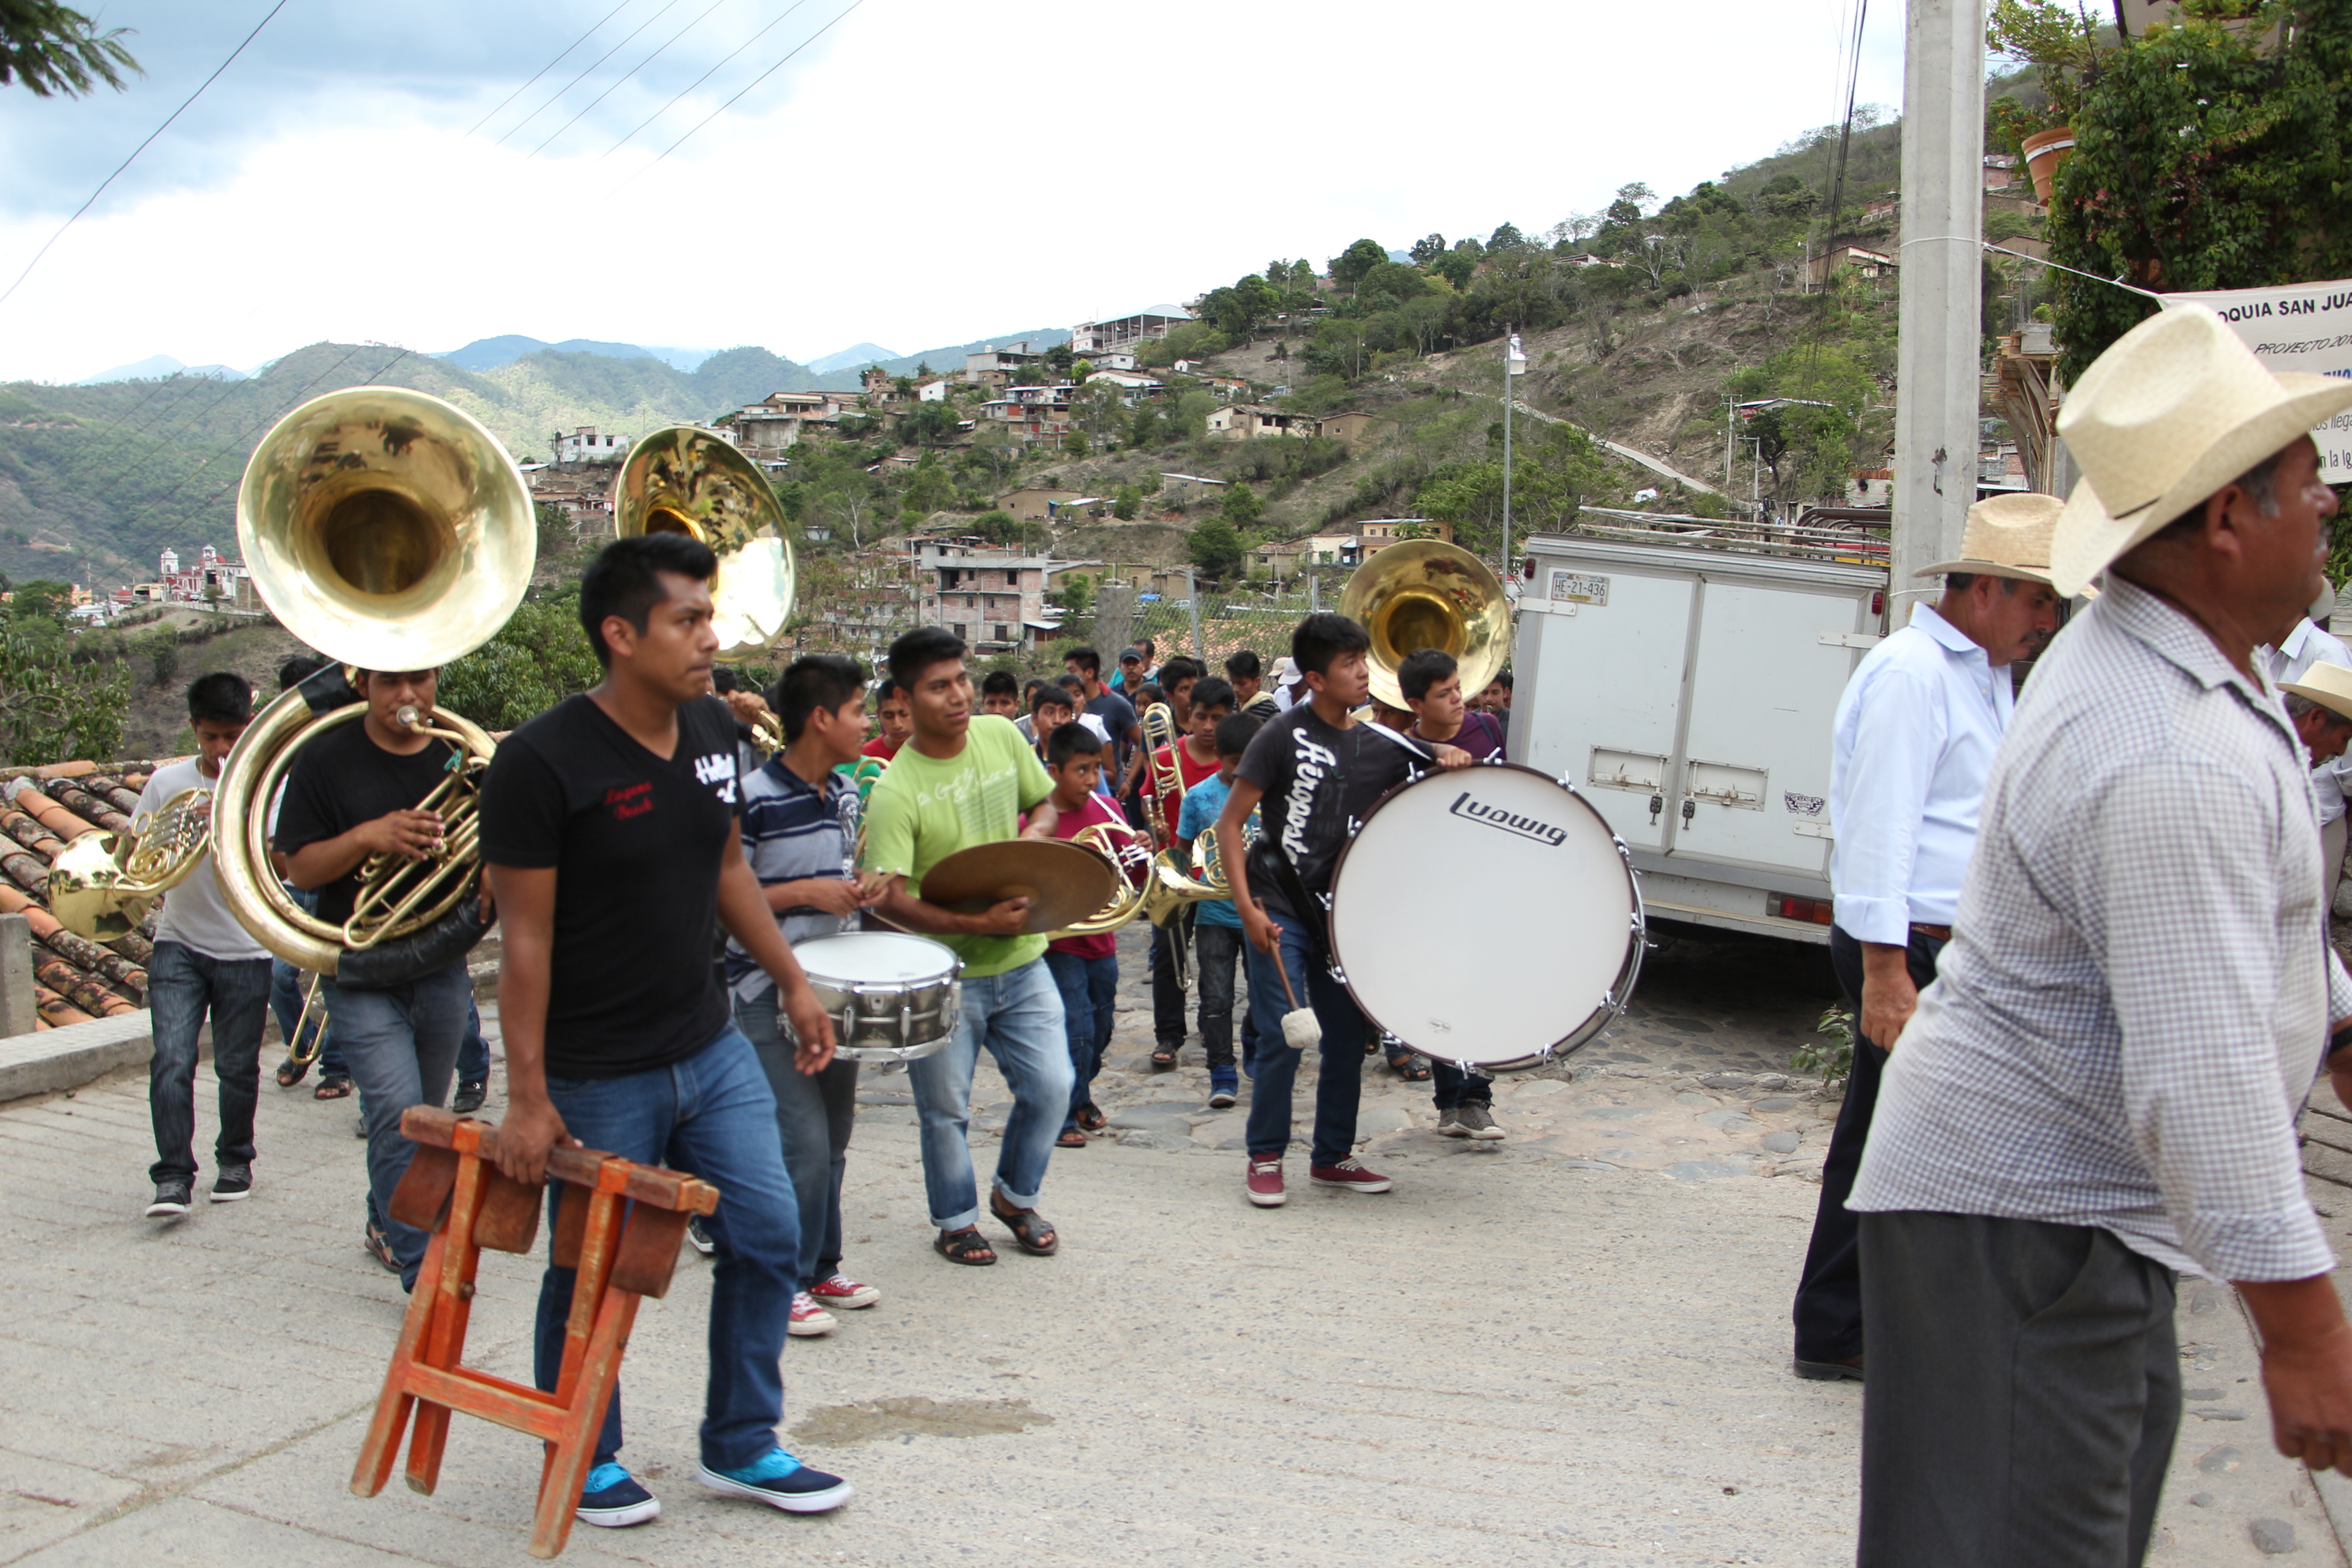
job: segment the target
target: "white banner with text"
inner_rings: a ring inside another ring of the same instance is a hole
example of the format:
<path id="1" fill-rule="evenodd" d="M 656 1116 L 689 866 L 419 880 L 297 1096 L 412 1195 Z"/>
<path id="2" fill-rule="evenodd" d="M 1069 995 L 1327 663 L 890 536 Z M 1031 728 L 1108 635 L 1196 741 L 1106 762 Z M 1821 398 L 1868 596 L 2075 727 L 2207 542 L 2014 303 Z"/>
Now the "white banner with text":
<path id="1" fill-rule="evenodd" d="M 2222 316 L 2265 365 L 2275 373 L 2295 372 L 2352 379 L 2352 279 L 2238 289 L 2168 294 L 2167 302 L 2192 300 L 2207 305 Z M 2323 479 L 2332 482 L 2352 481 L 2352 411 L 2338 415 L 2312 432 L 2321 455 Z"/>

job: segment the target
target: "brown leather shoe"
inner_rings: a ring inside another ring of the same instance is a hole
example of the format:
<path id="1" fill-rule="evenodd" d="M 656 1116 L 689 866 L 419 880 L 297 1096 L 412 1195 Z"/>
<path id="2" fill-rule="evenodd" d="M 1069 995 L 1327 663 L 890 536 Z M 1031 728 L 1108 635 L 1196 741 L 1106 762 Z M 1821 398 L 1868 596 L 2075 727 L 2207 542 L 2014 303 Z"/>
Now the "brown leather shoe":
<path id="1" fill-rule="evenodd" d="M 1853 1357 L 1824 1362 L 1792 1359 L 1792 1369 L 1800 1378 L 1818 1381 L 1864 1380 L 1864 1356 L 1857 1354 Z"/>

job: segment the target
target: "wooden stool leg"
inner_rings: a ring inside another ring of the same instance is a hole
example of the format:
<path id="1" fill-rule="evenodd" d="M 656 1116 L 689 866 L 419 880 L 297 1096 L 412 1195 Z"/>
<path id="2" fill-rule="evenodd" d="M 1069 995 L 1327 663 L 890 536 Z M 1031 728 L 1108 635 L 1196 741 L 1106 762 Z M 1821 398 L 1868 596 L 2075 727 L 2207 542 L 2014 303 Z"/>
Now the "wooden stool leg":
<path id="1" fill-rule="evenodd" d="M 405 1392 L 407 1375 L 439 1302 L 438 1286 L 446 1247 L 446 1233 L 436 1232 L 430 1239 L 379 1400 L 352 1476 L 351 1489 L 356 1496 L 377 1496 L 388 1481 L 414 1397 Z"/>
<path id="2" fill-rule="evenodd" d="M 447 1238 L 441 1271 L 435 1286 L 436 1307 L 417 1358 L 420 1364 L 444 1370 L 457 1367 L 461 1361 L 480 1255 L 473 1234 L 485 1188 L 483 1162 L 469 1152 L 460 1163 L 443 1234 Z M 406 1477 L 408 1488 L 423 1495 L 434 1493 L 452 1414 L 447 1406 L 421 1400 L 415 1407 Z M 425 1283 L 421 1274 L 417 1288 L 422 1290 Z"/>
<path id="3" fill-rule="evenodd" d="M 593 1458 L 595 1446 L 614 1389 L 622 1352 L 625 1347 L 640 1298 L 627 1291 L 606 1292 L 584 1350 L 562 1434 L 551 1447 L 540 1493 L 529 1552 L 534 1558 L 550 1559 L 562 1552 L 575 1517 L 574 1510 Z"/>
<path id="4" fill-rule="evenodd" d="M 597 1188 L 565 1192 L 562 1203 L 583 1202 L 587 1205 L 566 1328 L 564 1347 L 554 1393 L 557 1401 L 568 1408 L 576 1407 L 577 1384 L 614 1262 L 625 1205 L 618 1195 L 625 1167 L 615 1159 L 601 1172 Z M 557 1451 L 551 1445 L 543 1462 L 541 1488 L 544 1494 L 556 1466 Z"/>

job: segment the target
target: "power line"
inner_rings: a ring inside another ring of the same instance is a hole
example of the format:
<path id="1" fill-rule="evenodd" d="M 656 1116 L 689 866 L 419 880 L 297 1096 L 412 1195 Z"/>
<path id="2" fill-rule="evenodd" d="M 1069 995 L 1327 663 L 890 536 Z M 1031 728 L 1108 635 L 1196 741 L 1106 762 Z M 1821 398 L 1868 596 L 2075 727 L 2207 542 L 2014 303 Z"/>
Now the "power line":
<path id="1" fill-rule="evenodd" d="M 866 0 L 854 0 L 851 5 L 719 106 L 683 135 L 653 162 L 657 164 L 743 97 L 759 86 L 798 54 L 814 43 L 864 4 Z"/>
<path id="2" fill-rule="evenodd" d="M 706 81 L 801 7 L 807 0 L 796 0 L 784 11 L 738 46 L 614 144 L 600 159 L 608 158 Z"/>
<path id="3" fill-rule="evenodd" d="M 47 241 L 6 290 L 0 292 L 0 304 L 13 295 L 62 235 L 90 208 L 105 191 L 154 140 L 169 128 L 243 52 L 289 1 L 278 1 L 237 47 L 171 115 L 142 142 Z"/>
<path id="4" fill-rule="evenodd" d="M 621 0 L 604 17 L 568 46 L 530 78 L 489 111 L 467 132 L 468 137 L 479 132 L 487 123 L 540 79 L 629 5 L 633 0 Z"/>
<path id="5" fill-rule="evenodd" d="M 654 22 L 677 5 L 680 0 L 666 0 L 663 5 L 596 60 L 579 73 L 536 110 L 501 136 L 494 145 L 502 145 L 507 139 L 554 104 L 589 74 L 599 68 Z"/>
<path id="6" fill-rule="evenodd" d="M 152 447 L 137 459 L 115 481 L 118 488 L 128 484 L 146 472 L 169 445 L 196 427 L 211 411 L 247 384 L 244 383 L 230 383 L 218 396 L 209 402 L 190 419 L 169 432 L 158 431 Z M 360 346 L 354 346 L 318 378 L 331 374 L 361 351 Z"/>
<path id="7" fill-rule="evenodd" d="M 540 143 L 528 156 L 533 158 L 623 85 L 651 63 L 714 13 L 726 0 L 713 0 L 708 8 L 628 71 L 625 72 L 561 127 Z"/>

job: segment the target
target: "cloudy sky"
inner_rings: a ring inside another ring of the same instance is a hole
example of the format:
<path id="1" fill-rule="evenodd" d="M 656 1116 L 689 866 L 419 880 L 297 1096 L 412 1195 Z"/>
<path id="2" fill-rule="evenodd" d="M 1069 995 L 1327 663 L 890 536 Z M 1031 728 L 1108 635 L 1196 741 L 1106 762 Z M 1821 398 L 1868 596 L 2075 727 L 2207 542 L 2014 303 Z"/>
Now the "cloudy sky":
<path id="1" fill-rule="evenodd" d="M 430 353 L 503 332 L 707 348 L 753 342 L 805 361 L 867 339 L 901 352 L 1182 299 L 1284 256 L 1322 261 L 1364 234 L 1397 247 L 1429 231 L 1483 236 L 1505 219 L 1537 231 L 1636 179 L 1673 194 L 1834 117 L 1847 0 L 1678 0 L 1674 5 L 1521 0 L 1353 4 L 878 0 L 290 0 L 254 43 L 56 245 L 0 310 L 0 378 L 72 379 L 155 353 L 247 368 L 314 340 L 381 341 Z M 69 102 L 0 88 L 0 287 L 265 15 L 269 0 L 76 0 L 121 27 L 148 72 L 127 90 Z M 1861 99 L 1900 105 L 1901 7 L 1877 6 L 1863 54 Z"/>

